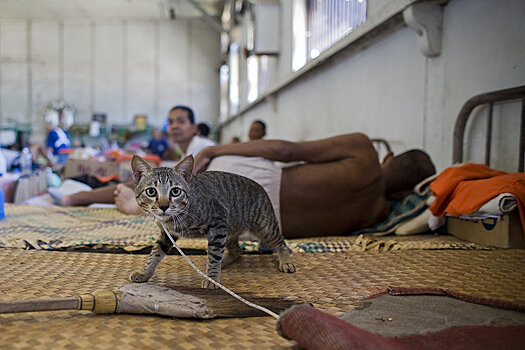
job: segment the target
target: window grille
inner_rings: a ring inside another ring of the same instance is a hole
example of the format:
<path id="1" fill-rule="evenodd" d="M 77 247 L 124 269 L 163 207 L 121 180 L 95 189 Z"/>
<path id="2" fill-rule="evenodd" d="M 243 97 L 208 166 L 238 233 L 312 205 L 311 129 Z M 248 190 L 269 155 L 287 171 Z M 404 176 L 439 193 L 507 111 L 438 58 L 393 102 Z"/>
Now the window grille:
<path id="1" fill-rule="evenodd" d="M 220 115 L 219 120 L 222 122 L 228 119 L 230 107 L 229 106 L 229 66 L 228 64 L 223 64 L 220 68 Z"/>
<path id="2" fill-rule="evenodd" d="M 234 114 L 239 111 L 240 103 L 240 94 L 239 89 L 240 79 L 239 75 L 240 63 L 240 45 L 236 43 L 232 43 L 230 46 L 229 76 L 229 92 L 230 108 L 229 113 Z"/>
<path id="3" fill-rule="evenodd" d="M 314 59 L 334 44 L 346 36 L 366 20 L 366 9 L 367 5 L 366 0 L 295 0 L 293 12 L 294 13 L 293 24 L 294 38 L 293 71 L 297 70 L 310 60 Z"/>

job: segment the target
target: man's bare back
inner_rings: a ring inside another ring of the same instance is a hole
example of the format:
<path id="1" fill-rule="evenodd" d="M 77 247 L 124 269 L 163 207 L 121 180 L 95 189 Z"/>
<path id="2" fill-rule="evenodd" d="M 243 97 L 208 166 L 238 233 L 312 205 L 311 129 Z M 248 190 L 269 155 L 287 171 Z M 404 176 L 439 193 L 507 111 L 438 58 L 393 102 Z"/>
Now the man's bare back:
<path id="1" fill-rule="evenodd" d="M 280 204 L 283 230 L 287 238 L 327 235 L 341 235 L 360 228 L 368 227 L 384 219 L 388 214 L 388 206 L 385 196 L 381 167 L 378 161 L 378 157 L 368 138 L 364 139 L 358 136 L 353 138 L 351 144 L 339 144 L 335 141 L 334 147 L 347 147 L 344 157 L 322 163 L 308 163 L 294 167 L 282 169 Z"/>
<path id="2" fill-rule="evenodd" d="M 283 232 L 287 238 L 325 235 L 339 235 L 375 224 L 387 216 L 388 210 L 381 167 L 376 151 L 368 137 L 358 132 L 315 141 L 295 142 L 272 140 L 261 140 L 242 144 L 215 146 L 202 151 L 196 158 L 197 171 L 202 170 L 209 160 L 217 156 L 228 155 L 257 156 L 280 162 L 302 161 L 303 164 L 283 169 L 281 178 L 280 207 Z"/>

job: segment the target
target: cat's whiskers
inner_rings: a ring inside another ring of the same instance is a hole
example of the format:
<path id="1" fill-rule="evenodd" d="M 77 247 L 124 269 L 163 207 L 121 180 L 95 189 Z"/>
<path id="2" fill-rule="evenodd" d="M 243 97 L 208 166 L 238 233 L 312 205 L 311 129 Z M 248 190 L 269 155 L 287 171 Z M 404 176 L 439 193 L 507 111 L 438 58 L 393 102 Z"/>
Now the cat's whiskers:
<path id="1" fill-rule="evenodd" d="M 186 227 L 186 229 L 189 225 L 188 224 L 187 217 L 184 215 L 180 215 L 180 220 L 182 223 L 182 227 Z"/>
<path id="2" fill-rule="evenodd" d="M 154 212 L 155 211 L 157 210 L 153 209 L 147 211 L 150 216 L 156 221 L 164 221 L 165 219 Z"/>
<path id="3" fill-rule="evenodd" d="M 177 231 L 178 221 L 177 216 L 176 214 L 172 216 L 173 220 L 173 230 L 176 231 Z"/>
<path id="4" fill-rule="evenodd" d="M 184 226 L 184 222 L 180 223 L 182 220 L 181 216 L 177 214 L 176 214 L 173 216 L 174 220 L 174 228 L 175 232 L 180 232 Z M 180 230 L 179 228 L 180 225 Z"/>
<path id="5" fill-rule="evenodd" d="M 198 221 L 198 220 L 197 216 L 188 211 L 186 206 L 182 211 L 181 210 L 179 216 L 180 216 L 183 226 L 183 227 L 187 228 L 191 225 L 189 225 L 190 220 L 193 223 Z"/>
<path id="6" fill-rule="evenodd" d="M 185 216 L 186 216 L 190 219 L 196 222 L 197 220 L 198 222 L 198 217 L 196 215 L 184 210 L 183 212 Z"/>
<path id="7" fill-rule="evenodd" d="M 198 222 L 199 221 L 198 217 L 194 214 L 193 214 L 188 211 L 184 211 L 184 214 L 187 219 L 185 222 L 186 227 L 188 227 L 191 225 L 189 224 L 194 224 Z"/>
<path id="8" fill-rule="evenodd" d="M 147 212 L 145 212 L 139 215 L 140 216 L 145 216 L 146 218 L 146 223 L 149 223 L 150 219 L 154 219 L 152 220 L 156 221 L 154 217 L 151 213 Z"/>

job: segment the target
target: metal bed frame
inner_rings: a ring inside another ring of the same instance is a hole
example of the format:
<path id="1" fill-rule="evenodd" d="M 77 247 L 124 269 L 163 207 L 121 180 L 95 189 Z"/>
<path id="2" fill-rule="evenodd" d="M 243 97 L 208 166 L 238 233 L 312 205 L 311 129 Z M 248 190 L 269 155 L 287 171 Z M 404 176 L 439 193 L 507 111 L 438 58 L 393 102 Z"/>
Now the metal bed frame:
<path id="1" fill-rule="evenodd" d="M 512 88 L 490 92 L 477 95 L 469 99 L 462 107 L 458 115 L 454 126 L 453 149 L 453 164 L 459 163 L 463 162 L 463 157 L 464 135 L 468 119 L 472 115 L 472 111 L 479 106 L 487 105 L 488 109 L 488 113 L 486 130 L 485 149 L 485 164 L 490 167 L 490 158 L 492 135 L 493 107 L 497 103 L 503 103 L 521 100 L 521 117 L 520 126 L 519 149 L 518 172 L 523 172 L 524 168 L 525 142 L 525 85 Z"/>

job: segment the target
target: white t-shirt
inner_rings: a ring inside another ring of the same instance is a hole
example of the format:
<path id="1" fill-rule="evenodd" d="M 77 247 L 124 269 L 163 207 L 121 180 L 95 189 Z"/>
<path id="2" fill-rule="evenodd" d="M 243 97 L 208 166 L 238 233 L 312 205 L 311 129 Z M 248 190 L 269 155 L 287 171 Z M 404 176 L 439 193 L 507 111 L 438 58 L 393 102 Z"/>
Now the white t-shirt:
<path id="1" fill-rule="evenodd" d="M 198 136 L 194 136 L 190 142 L 188 146 L 187 152 L 183 154 L 182 150 L 177 146 L 179 151 L 181 155 L 181 159 L 188 155 L 192 154 L 194 157 L 203 149 L 209 146 L 213 146 L 216 144 L 212 140 Z M 176 165 L 180 159 L 176 161 L 168 160 L 164 160 L 160 163 L 162 167 L 172 167 Z"/>
<path id="2" fill-rule="evenodd" d="M 194 136 L 190 142 L 188 146 L 187 152 L 181 157 L 184 157 L 191 154 L 195 156 L 203 149 L 209 146 L 214 146 L 215 142 L 207 138 L 202 137 L 198 136 Z"/>

